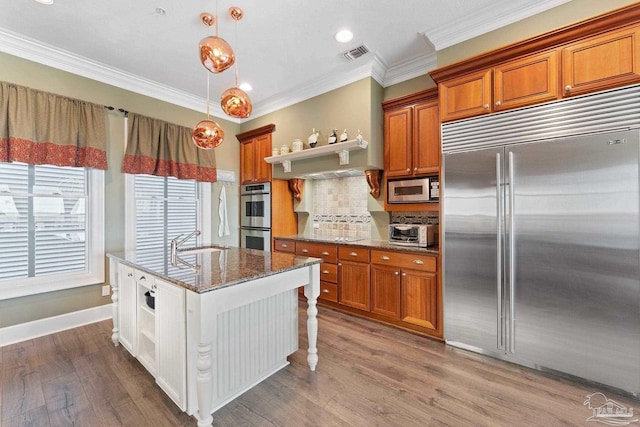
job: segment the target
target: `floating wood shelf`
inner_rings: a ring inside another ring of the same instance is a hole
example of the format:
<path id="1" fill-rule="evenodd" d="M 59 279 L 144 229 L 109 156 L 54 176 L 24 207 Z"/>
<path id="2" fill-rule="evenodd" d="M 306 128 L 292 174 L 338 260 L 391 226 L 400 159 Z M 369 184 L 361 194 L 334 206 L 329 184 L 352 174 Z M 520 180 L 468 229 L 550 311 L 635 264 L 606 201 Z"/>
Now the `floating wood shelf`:
<path id="1" fill-rule="evenodd" d="M 285 173 L 291 172 L 291 161 L 309 158 L 324 156 L 331 154 L 338 154 L 340 163 L 340 165 L 345 165 L 349 164 L 349 153 L 351 150 L 362 149 L 366 149 L 368 145 L 368 141 L 354 139 L 343 142 L 306 149 L 296 152 L 280 155 L 267 157 L 263 160 L 270 164 L 282 164 Z"/>

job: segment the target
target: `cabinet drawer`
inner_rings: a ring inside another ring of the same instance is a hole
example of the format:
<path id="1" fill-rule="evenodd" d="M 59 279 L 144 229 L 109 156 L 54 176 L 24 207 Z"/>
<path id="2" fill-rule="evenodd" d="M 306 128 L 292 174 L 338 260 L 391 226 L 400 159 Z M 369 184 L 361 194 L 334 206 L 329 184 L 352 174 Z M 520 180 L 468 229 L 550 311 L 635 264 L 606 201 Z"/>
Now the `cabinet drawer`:
<path id="1" fill-rule="evenodd" d="M 328 263 L 324 263 L 320 264 L 320 277 L 321 281 L 331 282 L 333 283 L 337 283 L 337 265 Z"/>
<path id="2" fill-rule="evenodd" d="M 319 298 L 325 300 L 336 302 L 338 301 L 337 292 L 337 285 L 332 283 L 321 281 L 320 284 L 320 293 Z"/>
<path id="3" fill-rule="evenodd" d="M 137 284 L 148 289 L 155 289 L 155 278 L 151 275 L 147 273 L 138 270 L 134 270 L 134 277 Z"/>
<path id="4" fill-rule="evenodd" d="M 274 240 L 274 247 L 275 251 L 293 253 L 295 253 L 295 242 L 289 240 L 275 239 Z"/>
<path id="5" fill-rule="evenodd" d="M 416 254 L 405 252 L 406 253 L 387 251 L 381 251 L 373 250 L 371 253 L 371 263 L 383 265 L 387 265 L 402 268 L 409 268 L 435 272 L 437 263 L 435 256 Z"/>
<path id="6" fill-rule="evenodd" d="M 320 243 L 300 242 L 296 242 L 295 247 L 295 253 L 298 255 L 321 258 L 328 263 L 337 263 L 337 249 L 336 245 Z"/>
<path id="7" fill-rule="evenodd" d="M 338 246 L 338 259 L 345 261 L 364 262 L 368 263 L 370 259 L 370 251 L 367 249 L 355 247 L 343 246 Z"/>

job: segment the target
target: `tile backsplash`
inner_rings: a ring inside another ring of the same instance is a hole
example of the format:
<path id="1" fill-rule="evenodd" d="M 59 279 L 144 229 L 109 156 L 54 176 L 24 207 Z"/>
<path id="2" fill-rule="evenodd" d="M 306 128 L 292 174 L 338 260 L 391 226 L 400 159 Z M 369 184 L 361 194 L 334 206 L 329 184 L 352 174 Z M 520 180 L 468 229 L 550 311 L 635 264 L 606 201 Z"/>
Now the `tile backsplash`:
<path id="1" fill-rule="evenodd" d="M 313 208 L 311 215 L 314 224 L 320 228 L 313 228 L 313 237 L 326 238 L 344 237 L 352 239 L 369 238 L 371 234 L 371 225 L 372 219 L 367 207 L 367 200 L 369 189 L 365 176 L 345 177 L 347 178 L 315 180 L 312 182 Z"/>

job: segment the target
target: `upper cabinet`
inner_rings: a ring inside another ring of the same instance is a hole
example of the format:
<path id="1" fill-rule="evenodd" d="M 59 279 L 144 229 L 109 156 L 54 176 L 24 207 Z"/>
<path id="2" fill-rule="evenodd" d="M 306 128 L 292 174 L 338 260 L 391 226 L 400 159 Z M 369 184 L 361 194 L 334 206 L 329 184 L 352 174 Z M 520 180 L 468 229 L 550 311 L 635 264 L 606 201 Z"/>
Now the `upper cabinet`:
<path id="1" fill-rule="evenodd" d="M 384 169 L 387 178 L 432 174 L 438 174 L 440 163 L 440 126 L 439 111 L 436 88 L 405 97 L 383 102 L 385 139 L 384 143 L 385 163 Z"/>
<path id="2" fill-rule="evenodd" d="M 640 3 L 636 3 L 615 11 L 488 52 L 434 70 L 429 73 L 438 84 L 440 105 L 440 117 L 443 122 L 496 112 L 622 86 L 640 82 Z"/>
<path id="3" fill-rule="evenodd" d="M 466 75 L 440 83 L 439 87 L 442 121 L 454 120 L 538 103 L 558 99 L 558 78 L 557 54 L 554 50 L 502 63 L 495 67 Z"/>
<path id="4" fill-rule="evenodd" d="M 241 144 L 240 155 L 240 184 L 246 184 L 266 182 L 271 182 L 271 165 L 263 160 L 271 155 L 272 143 L 271 133 L 275 130 L 275 125 L 271 124 L 263 127 L 236 135 L 236 137 Z"/>
<path id="5" fill-rule="evenodd" d="M 593 37 L 590 37 L 568 45 L 562 49 L 562 59 L 563 63 L 562 76 L 563 89 L 565 96 L 577 95 L 629 84 L 640 82 L 640 43 L 638 39 L 640 31 L 639 25 Z"/>

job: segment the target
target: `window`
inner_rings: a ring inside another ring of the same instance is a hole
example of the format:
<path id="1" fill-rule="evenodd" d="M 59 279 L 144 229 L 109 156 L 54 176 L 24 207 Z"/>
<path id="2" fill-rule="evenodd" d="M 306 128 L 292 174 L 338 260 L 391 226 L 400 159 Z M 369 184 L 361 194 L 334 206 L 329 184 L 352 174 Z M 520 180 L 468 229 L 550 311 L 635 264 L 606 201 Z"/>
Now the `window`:
<path id="1" fill-rule="evenodd" d="M 5 299 L 104 282 L 104 245 L 103 202 L 104 196 L 103 171 L 85 168 L 61 167 L 46 165 L 29 165 L 15 162 L 11 163 L 0 163 L 0 299 Z"/>
<path id="2" fill-rule="evenodd" d="M 139 174 L 127 174 L 127 248 L 136 250 L 136 259 L 161 271 L 165 271 L 168 266 L 171 239 L 181 234 L 187 235 L 197 229 L 201 231 L 199 238 L 185 242 L 184 247 L 194 246 L 199 242 L 210 242 L 210 200 L 211 184 L 188 180 Z"/>

